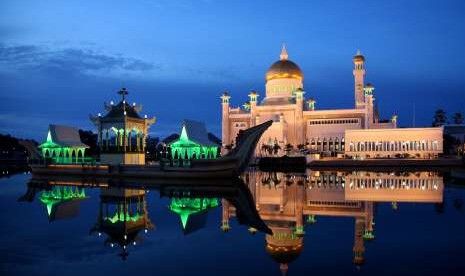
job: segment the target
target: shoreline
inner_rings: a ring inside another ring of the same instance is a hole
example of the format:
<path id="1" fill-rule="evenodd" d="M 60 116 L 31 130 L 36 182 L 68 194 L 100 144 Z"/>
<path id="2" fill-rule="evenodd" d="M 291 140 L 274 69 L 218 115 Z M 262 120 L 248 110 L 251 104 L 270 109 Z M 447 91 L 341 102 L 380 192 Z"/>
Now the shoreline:
<path id="1" fill-rule="evenodd" d="M 306 166 L 310 168 L 321 167 L 353 167 L 357 168 L 362 167 L 405 167 L 428 168 L 432 167 L 439 168 L 464 168 L 464 165 L 461 159 L 367 159 L 363 160 L 341 159 L 322 159 L 310 161 Z"/>

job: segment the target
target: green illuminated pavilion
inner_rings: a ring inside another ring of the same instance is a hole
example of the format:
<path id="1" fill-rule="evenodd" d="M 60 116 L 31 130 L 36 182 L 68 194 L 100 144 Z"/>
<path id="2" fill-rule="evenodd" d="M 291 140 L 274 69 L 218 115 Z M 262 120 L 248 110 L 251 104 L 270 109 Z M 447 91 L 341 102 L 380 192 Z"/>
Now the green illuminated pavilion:
<path id="1" fill-rule="evenodd" d="M 62 163 L 67 164 L 78 163 L 82 163 L 86 161 L 85 154 L 85 149 L 90 147 L 81 142 L 81 141 L 78 129 L 73 127 L 50 124 L 48 131 L 46 141 L 38 146 L 41 150 L 43 158 L 50 158 L 53 163 Z"/>
<path id="2" fill-rule="evenodd" d="M 174 142 L 170 143 L 171 155 L 173 159 L 206 159 L 217 158 L 218 149 L 219 145 L 209 140 L 207 131 L 203 123 L 191 120 L 184 120 L 182 125 L 179 139 L 175 140 Z"/>
<path id="3" fill-rule="evenodd" d="M 217 207 L 219 203 L 218 199 L 214 198 L 196 198 L 182 197 L 180 198 L 172 198 L 169 206 L 168 207 L 171 211 L 179 215 L 183 229 L 185 231 L 188 225 L 188 221 L 190 216 L 200 214 L 205 212 L 209 209 Z"/>
<path id="4" fill-rule="evenodd" d="M 50 219 L 53 219 L 53 215 L 54 211 L 56 211 L 58 207 L 68 202 L 87 198 L 85 192 L 83 188 L 72 186 L 53 186 L 52 190 L 42 192 L 39 199 L 47 208 L 47 212 Z"/>

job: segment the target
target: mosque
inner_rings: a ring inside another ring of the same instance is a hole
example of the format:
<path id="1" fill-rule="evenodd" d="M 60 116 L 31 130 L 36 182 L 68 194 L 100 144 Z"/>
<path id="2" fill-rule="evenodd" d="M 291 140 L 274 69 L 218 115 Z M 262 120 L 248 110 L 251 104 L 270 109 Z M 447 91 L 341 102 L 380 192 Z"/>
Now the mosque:
<path id="1" fill-rule="evenodd" d="M 375 88 L 370 84 L 365 82 L 365 57 L 359 52 L 353 57 L 354 95 L 354 107 L 349 109 L 342 109 L 320 110 L 316 108 L 316 101 L 313 97 L 305 98 L 305 92 L 303 84 L 304 74 L 297 64 L 290 60 L 285 46 L 283 46 L 279 60 L 272 64 L 265 75 L 265 97 L 259 102 L 259 95 L 255 90 L 249 93 L 249 100 L 241 107 L 230 107 L 230 95 L 226 92 L 221 96 L 222 102 L 222 134 L 223 152 L 228 147 L 234 146 L 234 140 L 238 132 L 266 121 L 273 120 L 273 124 L 263 135 L 256 148 L 256 155 L 261 157 L 261 150 L 265 145 L 275 149 L 278 155 L 282 155 L 286 148 L 297 149 L 304 149 L 326 156 L 348 155 L 354 157 L 393 157 L 401 153 L 419 157 L 428 157 L 437 156 L 442 150 L 442 129 L 438 128 L 405 129 L 399 134 L 397 127 L 397 116 L 393 115 L 389 120 L 381 120 L 373 92 Z M 348 130 L 372 130 L 380 130 L 373 132 L 357 132 L 351 135 L 352 140 L 348 143 L 346 136 Z M 379 137 L 390 137 L 389 141 L 381 141 Z M 396 143 L 396 147 L 390 147 L 391 143 Z M 407 137 L 404 133 L 414 133 Z M 381 143 L 385 143 L 386 147 L 380 147 Z M 424 135 L 431 139 L 426 141 Z M 406 144 L 411 145 L 407 149 Z"/>

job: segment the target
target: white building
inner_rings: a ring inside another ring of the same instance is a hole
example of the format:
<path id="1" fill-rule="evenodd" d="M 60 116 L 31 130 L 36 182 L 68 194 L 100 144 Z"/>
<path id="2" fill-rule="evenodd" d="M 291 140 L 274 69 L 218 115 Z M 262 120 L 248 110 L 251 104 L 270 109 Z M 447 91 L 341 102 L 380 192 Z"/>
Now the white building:
<path id="1" fill-rule="evenodd" d="M 409 128 L 387 129 L 351 130 L 347 130 L 345 134 L 346 148 L 345 155 L 354 158 L 385 158 L 406 157 L 429 158 L 438 157 L 443 151 L 443 127 L 432 127 L 430 128 Z"/>
<path id="2" fill-rule="evenodd" d="M 265 97 L 260 103 L 257 91 L 251 91 L 248 96 L 250 100 L 241 107 L 230 107 L 230 94 L 225 93 L 221 96 L 222 102 L 222 134 L 223 152 L 229 146 L 234 145 L 234 140 L 239 131 L 269 120 L 273 120 L 273 124 L 263 135 L 256 148 L 256 155 L 261 156 L 271 153 L 275 155 L 283 155 L 286 148 L 293 150 L 299 149 L 330 156 L 342 155 L 347 152 L 349 156 L 378 157 L 394 157 L 408 154 L 414 157 L 432 157 L 442 153 L 442 128 L 397 129 L 397 116 L 393 115 L 390 120 L 380 120 L 373 92 L 375 88 L 370 84 L 365 82 L 365 57 L 358 52 L 353 58 L 354 94 L 354 108 L 345 109 L 317 110 L 316 105 L 316 100 L 311 97 L 306 100 L 303 82 L 305 76 L 297 64 L 289 60 L 287 50 L 283 47 L 279 60 L 272 64 L 265 75 Z M 354 144 L 354 148 L 348 149 L 348 136 Z M 381 152 L 378 148 L 380 143 L 386 146 Z M 356 144 L 363 145 L 362 151 Z"/>
<path id="3" fill-rule="evenodd" d="M 252 91 L 249 95 L 250 101 L 246 102 L 243 107 L 231 107 L 229 101 L 231 96 L 227 93 L 222 94 L 222 137 L 223 147 L 233 144 L 236 136 L 239 131 L 269 120 L 274 120 L 273 124 L 264 134 L 259 142 L 256 151 L 258 156 L 264 145 L 277 147 L 281 155 L 287 144 L 292 145 L 294 149 L 298 147 L 330 155 L 344 152 L 345 146 L 344 136 L 347 129 L 377 129 L 396 128 L 396 116 L 392 116 L 391 120 L 380 120 L 374 103 L 373 86 L 365 83 L 365 57 L 358 52 L 353 59 L 354 90 L 355 98 L 354 108 L 347 109 L 317 110 L 315 99 L 311 97 L 306 100 L 303 83 L 304 75 L 298 65 L 290 60 L 285 47 L 283 47 L 279 60 L 272 64 L 265 75 L 265 84 L 266 90 L 265 97 L 260 103 L 258 92 Z"/>

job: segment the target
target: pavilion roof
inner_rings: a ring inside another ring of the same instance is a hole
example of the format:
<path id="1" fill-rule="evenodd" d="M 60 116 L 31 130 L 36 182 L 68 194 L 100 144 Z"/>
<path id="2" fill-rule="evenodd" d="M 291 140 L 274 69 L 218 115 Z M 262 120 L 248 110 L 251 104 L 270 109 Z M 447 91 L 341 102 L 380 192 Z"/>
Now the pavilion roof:
<path id="1" fill-rule="evenodd" d="M 187 139 L 202 146 L 218 146 L 218 145 L 211 141 L 208 136 L 204 123 L 192 120 L 185 119 L 182 124 L 180 137 L 178 141 L 182 140 L 183 139 Z"/>
<path id="2" fill-rule="evenodd" d="M 124 100 L 123 100 L 118 103 L 118 104 L 109 106 L 111 107 L 110 108 L 109 112 L 102 118 L 112 118 L 110 119 L 118 118 L 122 118 L 127 117 L 131 118 L 142 119 L 136 110 L 135 106 L 132 106 L 129 104 Z"/>
<path id="3" fill-rule="evenodd" d="M 82 147 L 86 148 L 90 147 L 80 141 L 81 140 L 78 129 L 74 127 L 59 125 L 50 124 L 46 142 L 41 145 L 42 146 L 48 143 L 52 143 L 58 146 L 65 147 Z"/>

